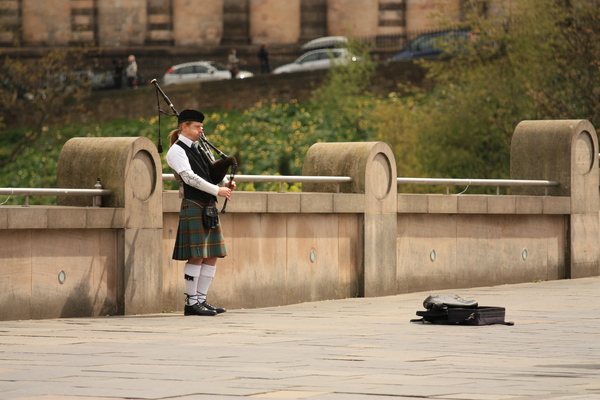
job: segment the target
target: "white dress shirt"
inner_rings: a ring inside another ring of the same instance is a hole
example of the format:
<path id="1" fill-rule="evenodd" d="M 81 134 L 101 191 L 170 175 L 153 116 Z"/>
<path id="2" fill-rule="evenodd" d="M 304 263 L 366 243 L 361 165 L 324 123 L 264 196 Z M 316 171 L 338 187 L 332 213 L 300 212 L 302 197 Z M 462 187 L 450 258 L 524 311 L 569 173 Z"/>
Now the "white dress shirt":
<path id="1" fill-rule="evenodd" d="M 185 183 L 200 190 L 215 196 L 218 196 L 219 186 L 207 181 L 193 172 L 185 150 L 178 145 L 173 144 L 167 153 L 166 160 L 168 164 L 181 178 Z M 178 140 L 182 142 L 185 145 L 191 148 L 193 143 L 190 139 L 180 135 Z"/>

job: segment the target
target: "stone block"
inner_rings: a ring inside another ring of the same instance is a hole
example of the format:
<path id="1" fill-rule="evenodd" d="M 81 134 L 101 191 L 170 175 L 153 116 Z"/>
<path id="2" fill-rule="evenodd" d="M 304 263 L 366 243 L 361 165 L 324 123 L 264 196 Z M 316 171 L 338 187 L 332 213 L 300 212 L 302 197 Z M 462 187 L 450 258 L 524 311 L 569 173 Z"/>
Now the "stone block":
<path id="1" fill-rule="evenodd" d="M 301 209 L 300 204 L 300 193 L 267 193 L 267 208 L 268 212 L 279 213 L 299 213 Z"/>
<path id="2" fill-rule="evenodd" d="M 47 210 L 48 222 L 48 228 L 51 229 L 79 229 L 87 227 L 87 210 L 83 208 L 56 207 L 58 208 L 50 208 Z"/>
<path id="3" fill-rule="evenodd" d="M 397 276 L 399 288 L 399 292 L 415 292 L 456 287 L 457 282 L 456 267 L 456 215 L 430 214 L 398 214 L 397 249 Z"/>
<path id="4" fill-rule="evenodd" d="M 30 207 L 23 207 L 13 208 L 8 214 L 8 229 L 43 229 L 48 227 L 47 207 L 35 206 Z"/>
<path id="5" fill-rule="evenodd" d="M 123 302 L 125 315 L 162 312 L 163 307 L 162 296 L 157 296 L 157 293 L 162 293 L 162 283 L 160 278 L 162 254 L 162 226 L 161 229 L 124 229 L 123 236 L 124 253 L 123 258 L 123 279 L 124 297 Z"/>
<path id="6" fill-rule="evenodd" d="M 502 229 L 501 218 L 497 216 L 476 215 L 466 216 L 457 217 L 456 230 L 456 263 L 457 283 L 458 287 L 471 287 L 502 284 L 501 271 L 503 266 L 501 241 L 502 235 Z"/>
<path id="7" fill-rule="evenodd" d="M 219 45 L 223 34 L 223 0 L 173 0 L 173 37 L 176 46 L 190 46 L 213 45 Z M 196 21 L 193 25 L 187 22 L 191 20 Z"/>
<path id="8" fill-rule="evenodd" d="M 0 292 L 0 320 L 31 319 L 31 307 L 32 287 L 31 283 L 32 275 L 32 260 L 30 256 L 32 243 L 32 234 L 30 230 L 21 229 L 19 230 L 10 230 L 2 229 L 0 232 L 0 281 L 2 289 Z"/>
<path id="9" fill-rule="evenodd" d="M 397 211 L 399 213 L 428 213 L 429 195 L 423 194 L 398 194 Z"/>
<path id="10" fill-rule="evenodd" d="M 557 217 L 562 224 L 558 226 L 548 223 L 548 218 L 541 218 L 536 215 L 514 215 L 502 217 L 502 264 L 498 270 L 499 278 L 506 283 L 512 283 L 527 282 L 537 280 L 548 280 L 549 266 L 548 260 L 549 248 L 553 238 L 561 237 L 562 229 L 564 225 L 563 218 Z M 553 245 L 563 246 L 555 241 Z"/>
<path id="11" fill-rule="evenodd" d="M 566 215 L 570 214 L 571 206 L 571 199 L 568 197 L 546 196 L 543 199 L 543 210 L 544 214 L 561 214 Z"/>
<path id="12" fill-rule="evenodd" d="M 98 44 L 102 47 L 118 47 L 139 46 L 144 44 L 147 36 L 148 17 L 146 4 L 146 0 L 104 0 L 97 3 L 97 24 Z"/>
<path id="13" fill-rule="evenodd" d="M 364 297 L 388 295 L 398 293 L 397 264 L 396 244 L 397 230 L 397 214 L 367 213 L 364 217 Z"/>
<path id="14" fill-rule="evenodd" d="M 364 194 L 345 194 L 334 194 L 333 201 L 333 212 L 338 213 L 362 213 L 364 210 Z"/>
<path id="15" fill-rule="evenodd" d="M 301 213 L 332 213 L 334 208 L 333 202 L 334 194 L 322 193 L 306 193 L 301 196 L 300 200 L 300 205 Z"/>
<path id="16" fill-rule="evenodd" d="M 53 1 L 22 0 L 22 37 L 24 42 L 32 45 L 63 46 L 67 45 L 71 39 L 71 15 L 70 2 L 64 1 L 57 2 Z"/>
<path id="17" fill-rule="evenodd" d="M 36 249 L 33 253 L 31 287 L 34 294 L 31 298 L 32 318 L 64 318 L 88 316 L 113 315 L 117 312 L 117 295 L 115 289 L 117 285 L 117 251 L 114 231 L 86 230 L 62 230 L 50 231 L 34 231 L 31 236 Z M 60 237 L 61 246 L 57 246 L 56 237 Z"/>
<path id="18" fill-rule="evenodd" d="M 262 213 L 267 212 L 268 206 L 268 193 L 264 192 L 234 192 L 232 195 L 232 201 L 228 203 L 227 208 L 230 212 L 241 213 Z"/>
<path id="19" fill-rule="evenodd" d="M 338 239 L 338 215 L 328 215 L 320 214 L 318 215 L 296 215 L 287 219 L 287 230 L 286 255 L 287 273 L 286 280 L 288 305 L 306 301 L 316 301 L 336 298 L 338 285 L 339 246 Z"/>
<path id="20" fill-rule="evenodd" d="M 598 261 L 600 258 L 600 233 L 598 227 L 598 213 L 592 214 L 575 214 L 571 215 L 570 237 L 571 249 L 571 255 L 568 278 L 578 278 L 596 276 L 600 275 L 600 266 Z"/>
<path id="21" fill-rule="evenodd" d="M 458 213 L 465 214 L 487 214 L 488 210 L 488 196 L 470 195 L 459 195 L 457 199 Z"/>
<path id="22" fill-rule="evenodd" d="M 179 191 L 175 190 L 170 190 L 166 191 L 163 191 L 162 196 L 163 208 L 163 212 L 175 212 L 179 213 L 181 206 L 182 199 L 179 196 Z"/>
<path id="23" fill-rule="evenodd" d="M 512 214 L 516 213 L 516 196 L 490 196 L 488 199 L 488 214 Z"/>
<path id="24" fill-rule="evenodd" d="M 458 200 L 457 196 L 453 195 L 428 195 L 428 213 L 436 213 L 453 214 L 458 212 Z"/>
<path id="25" fill-rule="evenodd" d="M 216 304 L 240 308 L 273 306 L 287 303 L 287 263 L 288 259 L 287 228 L 287 216 L 283 214 L 247 214 L 243 213 L 233 215 L 235 222 L 231 227 L 224 227 L 224 233 L 229 255 L 224 259 L 218 262 L 217 274 L 211 286 L 211 297 Z"/>
<path id="26" fill-rule="evenodd" d="M 0 207 L 0 230 L 7 229 L 8 229 L 8 216 L 9 208 L 7 207 Z"/>
<path id="27" fill-rule="evenodd" d="M 124 209 L 118 208 L 106 208 L 99 207 L 95 208 L 90 208 L 86 209 L 87 213 L 87 228 L 93 229 L 106 228 L 113 228 L 117 229 L 126 227 L 126 213 Z"/>
<path id="28" fill-rule="evenodd" d="M 328 0 L 327 5 L 327 26 L 329 35 L 333 35 L 354 36 L 358 37 L 369 36 L 376 32 L 379 25 L 379 13 L 378 0 Z"/>
<path id="29" fill-rule="evenodd" d="M 249 15 L 250 35 L 253 44 L 269 43 L 292 44 L 297 43 L 300 37 L 301 26 L 300 7 L 300 0 L 287 0 L 283 2 L 280 0 L 262 0 L 258 1 L 250 1 L 249 8 Z"/>
<path id="30" fill-rule="evenodd" d="M 364 288 L 363 279 L 364 273 L 363 256 L 364 252 L 362 234 L 362 216 L 350 214 L 338 214 L 338 281 L 336 294 L 336 298 L 342 298 L 358 296 L 364 296 Z"/>
<path id="31" fill-rule="evenodd" d="M 516 214 L 542 214 L 544 202 L 543 197 L 535 196 L 516 196 Z"/>

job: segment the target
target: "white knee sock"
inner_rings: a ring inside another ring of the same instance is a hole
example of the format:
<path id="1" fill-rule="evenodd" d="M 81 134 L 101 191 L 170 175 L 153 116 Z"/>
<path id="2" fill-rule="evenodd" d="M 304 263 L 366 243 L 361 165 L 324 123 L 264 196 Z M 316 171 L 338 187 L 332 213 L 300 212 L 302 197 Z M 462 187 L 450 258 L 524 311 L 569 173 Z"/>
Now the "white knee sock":
<path id="1" fill-rule="evenodd" d="M 186 263 L 184 270 L 185 283 L 186 287 L 186 293 L 188 296 L 188 305 L 193 305 L 198 302 L 196 293 L 198 289 L 198 285 L 201 268 L 201 265 Z"/>
<path id="2" fill-rule="evenodd" d="M 200 275 L 198 279 L 198 284 L 197 291 L 198 301 L 201 303 L 206 300 L 207 293 L 216 271 L 216 266 L 206 264 L 202 264 L 200 272 Z"/>

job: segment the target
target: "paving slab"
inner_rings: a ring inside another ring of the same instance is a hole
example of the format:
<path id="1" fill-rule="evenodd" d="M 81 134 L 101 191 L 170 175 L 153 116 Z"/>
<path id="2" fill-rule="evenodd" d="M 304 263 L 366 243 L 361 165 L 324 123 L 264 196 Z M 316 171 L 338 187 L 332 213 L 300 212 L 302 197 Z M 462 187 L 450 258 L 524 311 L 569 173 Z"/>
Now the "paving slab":
<path id="1" fill-rule="evenodd" d="M 88 318 L 11 321 L 0 322 L 0 400 L 86 400 L 157 399 L 186 400 L 273 399 L 358 400 L 374 399 L 499 400 L 537 399 L 568 400 L 600 399 L 600 277 L 414 293 L 374 298 L 358 298 L 307 303 L 278 307 L 231 310 L 215 317 L 185 316 L 181 313 Z M 460 326 L 410 322 L 423 307 L 423 300 L 431 294 L 454 294 L 486 306 L 497 306 L 506 308 L 506 319 L 515 325 Z"/>

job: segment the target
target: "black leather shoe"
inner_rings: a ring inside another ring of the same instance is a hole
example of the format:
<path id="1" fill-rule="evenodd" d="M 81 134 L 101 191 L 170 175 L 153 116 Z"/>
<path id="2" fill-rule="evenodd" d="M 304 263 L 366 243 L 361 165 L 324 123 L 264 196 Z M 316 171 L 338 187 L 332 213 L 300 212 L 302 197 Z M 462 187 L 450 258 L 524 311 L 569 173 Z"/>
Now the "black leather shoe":
<path id="1" fill-rule="evenodd" d="M 201 304 L 197 303 L 193 305 L 185 305 L 184 310 L 184 315 L 189 315 L 208 316 L 212 316 L 217 315 L 217 311 L 209 309 Z"/>
<path id="2" fill-rule="evenodd" d="M 218 314 L 223 313 L 227 311 L 225 308 L 221 308 L 215 307 L 205 301 L 200 305 L 202 306 L 206 309 L 211 310 L 217 313 Z"/>

